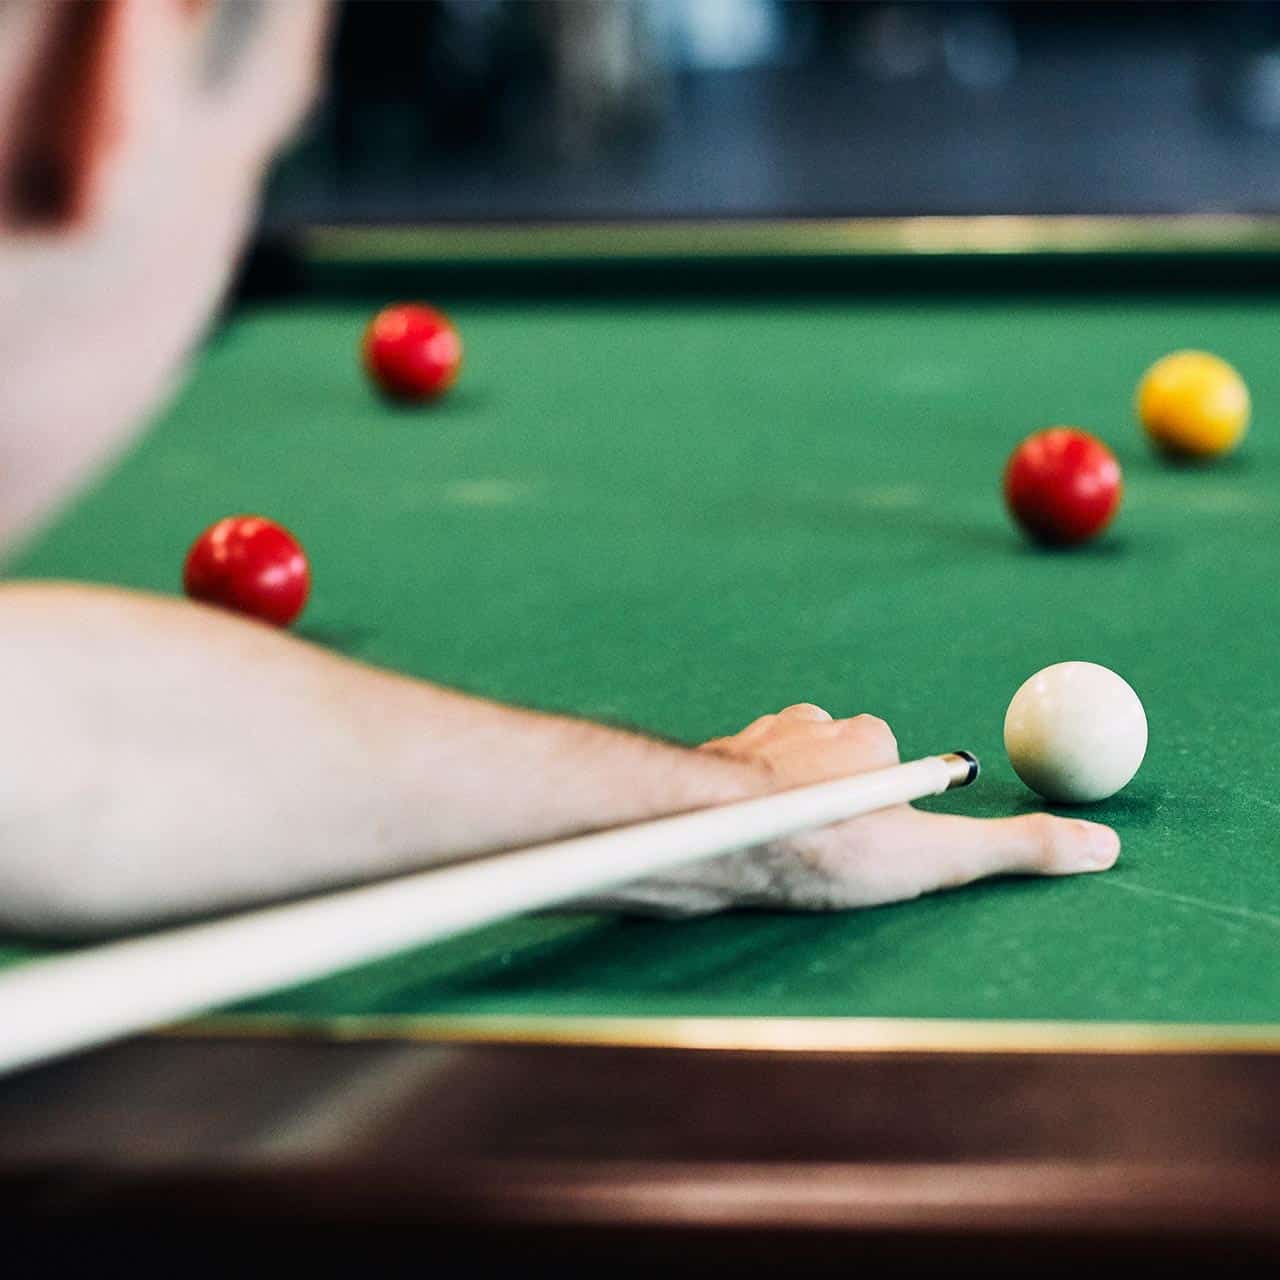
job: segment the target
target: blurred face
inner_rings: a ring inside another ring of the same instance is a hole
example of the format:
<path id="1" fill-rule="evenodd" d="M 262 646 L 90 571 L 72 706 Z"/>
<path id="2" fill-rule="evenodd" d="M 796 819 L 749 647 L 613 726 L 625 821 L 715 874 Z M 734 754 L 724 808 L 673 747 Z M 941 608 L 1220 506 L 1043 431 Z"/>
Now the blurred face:
<path id="1" fill-rule="evenodd" d="M 261 179 L 277 147 L 294 128 L 314 93 L 325 24 L 324 0 L 120 0 L 50 4 L 45 0 L 0 0 L 0 547 L 13 544 L 128 441 L 165 395 L 221 296 L 251 221 Z"/>

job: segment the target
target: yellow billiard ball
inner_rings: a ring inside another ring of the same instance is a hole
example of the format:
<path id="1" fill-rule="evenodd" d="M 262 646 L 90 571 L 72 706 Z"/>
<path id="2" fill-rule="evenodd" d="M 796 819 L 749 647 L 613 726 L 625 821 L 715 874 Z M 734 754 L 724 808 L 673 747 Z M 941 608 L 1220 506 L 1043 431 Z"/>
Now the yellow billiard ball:
<path id="1" fill-rule="evenodd" d="M 1208 458 L 1231 452 L 1245 436 L 1250 416 L 1250 396 L 1242 377 L 1229 363 L 1205 351 L 1185 350 L 1169 354 L 1152 365 L 1141 378 L 1136 397 L 1137 414 L 1151 441 L 1166 453 L 1179 456 Z"/>

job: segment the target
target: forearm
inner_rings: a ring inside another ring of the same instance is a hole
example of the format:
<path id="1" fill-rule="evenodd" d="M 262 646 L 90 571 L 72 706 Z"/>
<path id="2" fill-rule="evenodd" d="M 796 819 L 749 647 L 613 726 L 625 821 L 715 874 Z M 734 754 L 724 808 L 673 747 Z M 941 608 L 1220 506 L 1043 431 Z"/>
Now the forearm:
<path id="1" fill-rule="evenodd" d="M 15 585 L 0 589 L 0 691 L 6 712 L 0 734 L 0 927 L 38 932 L 93 933 L 257 902 L 591 829 L 742 798 L 765 788 L 760 774 L 744 764 L 591 724 L 507 708 L 355 663 L 265 627 L 178 602 L 120 592 L 54 585 Z"/>

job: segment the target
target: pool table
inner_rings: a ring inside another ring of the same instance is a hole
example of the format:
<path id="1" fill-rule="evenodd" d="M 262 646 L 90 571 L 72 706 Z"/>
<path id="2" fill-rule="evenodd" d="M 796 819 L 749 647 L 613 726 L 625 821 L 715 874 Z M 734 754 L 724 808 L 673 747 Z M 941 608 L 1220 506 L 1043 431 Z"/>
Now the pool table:
<path id="1" fill-rule="evenodd" d="M 1038 667 L 1078 657 L 1118 669 L 1144 698 L 1152 735 L 1145 765 L 1123 793 L 1087 812 L 1121 831 L 1122 861 L 1104 876 L 1003 881 L 850 914 L 734 913 L 680 922 L 561 912 L 514 920 L 0 1082 L 2 1212 L 42 1251 L 125 1237 L 141 1250 L 160 1217 L 200 1233 L 213 1250 L 268 1236 L 291 1250 L 421 1259 L 423 1247 L 462 1242 L 479 1257 L 847 1268 L 854 1261 L 1056 1267 L 1102 1258 L 1274 1258 L 1280 1250 L 1280 849 L 1275 738 L 1280 725 L 1280 361 L 1280 230 L 1268 222 L 979 219 L 846 224 L 426 229 L 312 228 L 268 249 L 200 355 L 188 384 L 137 446 L 23 551 L 10 576 L 72 578 L 175 594 L 187 545 L 205 524 L 232 511 L 264 512 L 295 530 L 311 554 L 315 591 L 295 631 L 309 642 L 480 694 L 698 742 L 799 699 L 889 719 L 906 758 L 963 746 L 984 762 L 979 784 L 929 803 L 949 811 L 1002 816 L 1038 807 L 1003 757 L 1001 723 L 1011 693 Z M 1098 542 L 1066 553 L 1028 546 L 1002 509 L 999 478 L 1009 450 L 1031 430 L 1058 422 L 1087 427 L 1112 445 L 1126 476 L 1121 515 Z M 1149 362 L 1186 345 L 1209 348 L 1238 365 L 1254 392 L 1255 423 L 1240 453 L 1209 466 L 1174 466 L 1152 454 L 1133 419 L 1133 389 Z M 396 297 L 425 297 L 455 317 L 467 351 L 455 392 L 429 409 L 389 406 L 362 377 L 356 347 L 370 313 Z M 42 949 L 13 940 L 0 959 L 29 964 Z"/>

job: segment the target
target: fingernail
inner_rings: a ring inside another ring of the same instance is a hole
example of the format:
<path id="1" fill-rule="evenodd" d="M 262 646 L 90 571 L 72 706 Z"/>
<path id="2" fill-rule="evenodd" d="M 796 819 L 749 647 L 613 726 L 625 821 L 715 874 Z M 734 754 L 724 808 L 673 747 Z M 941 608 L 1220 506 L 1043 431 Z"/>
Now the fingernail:
<path id="1" fill-rule="evenodd" d="M 1116 862 L 1120 849 L 1120 840 L 1115 831 L 1101 824 L 1095 823 L 1082 823 L 1086 830 L 1087 838 L 1085 854 L 1090 865 L 1100 869 L 1108 868 Z"/>

